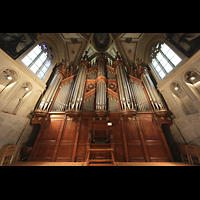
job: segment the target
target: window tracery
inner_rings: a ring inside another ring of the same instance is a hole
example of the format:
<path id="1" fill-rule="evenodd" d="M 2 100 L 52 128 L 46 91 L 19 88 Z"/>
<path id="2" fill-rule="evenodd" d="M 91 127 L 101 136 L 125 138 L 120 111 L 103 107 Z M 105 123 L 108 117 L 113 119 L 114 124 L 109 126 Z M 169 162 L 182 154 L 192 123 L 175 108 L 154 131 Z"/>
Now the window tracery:
<path id="1" fill-rule="evenodd" d="M 53 52 L 52 48 L 45 43 L 41 43 L 40 45 L 35 46 L 35 48 L 28 53 L 21 61 L 36 75 L 42 80 L 50 67 L 52 63 L 53 59 Z"/>
<path id="2" fill-rule="evenodd" d="M 180 63 L 182 59 L 165 43 L 161 42 L 160 42 L 158 43 L 152 47 L 150 56 L 151 60 L 151 65 L 153 68 L 154 73 L 156 73 L 160 81 L 162 79 L 169 73 Z"/>

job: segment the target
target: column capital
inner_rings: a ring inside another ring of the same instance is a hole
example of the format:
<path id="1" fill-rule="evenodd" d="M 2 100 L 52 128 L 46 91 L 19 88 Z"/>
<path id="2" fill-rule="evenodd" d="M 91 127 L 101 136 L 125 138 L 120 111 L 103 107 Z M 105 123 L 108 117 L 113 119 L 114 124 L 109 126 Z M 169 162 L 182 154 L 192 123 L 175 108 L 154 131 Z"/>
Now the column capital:
<path id="1" fill-rule="evenodd" d="M 61 75 L 62 79 L 64 78 L 66 71 L 67 70 L 62 67 L 57 67 L 56 70 L 57 73 L 58 71 Z"/>
<path id="2" fill-rule="evenodd" d="M 99 60 L 103 60 L 105 63 L 106 59 L 104 56 L 99 56 L 97 59 L 97 63 L 101 61 Z"/>
<path id="3" fill-rule="evenodd" d="M 90 67 L 90 63 L 86 60 L 82 59 L 84 60 L 79 60 L 81 61 L 77 64 L 80 66 L 83 64 L 86 68 L 88 74 L 88 72 Z"/>
<path id="4" fill-rule="evenodd" d="M 113 65 L 115 69 L 115 71 L 116 71 L 119 64 L 125 65 L 125 62 L 121 59 L 119 59 L 115 61 Z"/>
<path id="5" fill-rule="evenodd" d="M 100 76 L 96 78 L 96 82 L 97 84 L 101 81 L 105 83 L 106 85 L 107 83 L 107 78 L 103 76 Z"/>

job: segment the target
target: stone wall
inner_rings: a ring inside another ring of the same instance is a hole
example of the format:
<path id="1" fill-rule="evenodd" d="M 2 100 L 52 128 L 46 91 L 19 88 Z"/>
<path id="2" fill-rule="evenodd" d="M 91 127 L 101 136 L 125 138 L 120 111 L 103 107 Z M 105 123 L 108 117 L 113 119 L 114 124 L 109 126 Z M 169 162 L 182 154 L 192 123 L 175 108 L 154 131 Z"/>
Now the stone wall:
<path id="1" fill-rule="evenodd" d="M 0 148 L 1 150 L 2 146 L 10 144 L 15 144 L 19 145 L 24 142 L 28 142 L 27 141 L 31 133 L 33 127 L 30 124 L 30 119 L 26 118 L 27 117 L 19 116 L 2 112 L 0 112 Z"/>
<path id="2" fill-rule="evenodd" d="M 188 71 L 195 71 L 199 73 L 200 71 L 200 51 L 199 51 L 194 55 L 190 58 L 190 59 L 177 69 L 170 72 L 157 86 L 159 90 L 162 94 L 168 106 L 170 111 L 174 114 L 171 116 L 175 119 L 173 119 L 173 124 L 170 128 L 175 141 L 175 142 L 180 143 L 185 143 L 195 145 L 199 145 L 200 147 L 200 100 L 198 96 L 194 93 L 186 83 L 184 79 L 184 74 Z M 192 105 L 188 105 L 188 108 L 195 108 L 197 111 L 197 113 L 191 114 L 193 112 L 187 113 L 186 114 L 180 104 L 180 101 L 177 101 L 177 100 L 173 94 L 170 87 L 172 83 L 177 82 L 178 82 L 185 91 L 185 92 L 190 100 Z"/>

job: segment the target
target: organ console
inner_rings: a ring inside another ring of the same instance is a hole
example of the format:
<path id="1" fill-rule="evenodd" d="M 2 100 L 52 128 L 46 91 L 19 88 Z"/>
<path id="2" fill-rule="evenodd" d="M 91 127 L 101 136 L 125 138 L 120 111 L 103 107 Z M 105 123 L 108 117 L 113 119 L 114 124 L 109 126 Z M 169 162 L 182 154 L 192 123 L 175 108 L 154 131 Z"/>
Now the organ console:
<path id="1" fill-rule="evenodd" d="M 173 161 L 171 153 L 161 128 L 162 123 L 170 124 L 171 121 L 166 108 L 149 75 L 148 69 L 142 64 L 133 70 L 133 66 L 129 69 L 118 54 L 116 60 L 112 60 L 101 53 L 96 59 L 88 60 L 88 57 L 84 57 L 75 68 L 71 68 L 62 63 L 58 65 L 57 70 L 39 105 L 36 109 L 32 120 L 32 124 L 41 124 L 40 130 L 29 157 L 29 161 L 50 161 L 54 162 L 61 161 L 65 161 L 69 162 L 90 160 L 90 155 L 96 158 L 109 156 L 107 152 L 113 152 L 113 159 L 118 162 L 123 161 L 130 162 L 145 161 L 143 162 L 156 161 L 162 162 Z M 106 133 L 112 136 L 112 140 L 105 139 Z M 94 133 L 101 139 L 91 140 L 91 138 L 96 136 L 91 134 Z M 102 150 L 95 154 L 95 149 L 108 149 L 104 152 Z M 92 151 L 91 155 L 87 153 Z"/>

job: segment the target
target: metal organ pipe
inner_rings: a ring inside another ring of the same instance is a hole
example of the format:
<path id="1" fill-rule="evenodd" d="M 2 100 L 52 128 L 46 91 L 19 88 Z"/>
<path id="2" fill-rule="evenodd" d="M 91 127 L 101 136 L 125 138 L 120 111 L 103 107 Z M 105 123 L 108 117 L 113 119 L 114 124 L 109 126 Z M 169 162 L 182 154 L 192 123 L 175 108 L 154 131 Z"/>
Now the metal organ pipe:
<path id="1" fill-rule="evenodd" d="M 126 73 L 123 65 L 121 64 L 119 64 L 117 70 L 117 79 L 119 90 L 120 99 L 121 103 L 122 110 L 129 110 L 133 109 L 134 111 L 134 108 L 132 98 L 130 91 L 130 89 Z"/>
<path id="2" fill-rule="evenodd" d="M 128 81 L 126 72 L 125 71 L 124 67 L 120 67 L 122 68 L 122 71 L 124 76 L 125 84 L 128 96 L 128 97 L 130 108 L 135 108 L 133 106 L 133 102 L 131 96 L 130 89 Z"/>
<path id="3" fill-rule="evenodd" d="M 152 100 L 151 94 L 148 87 L 146 83 L 146 80 L 144 79 L 142 80 L 146 91 L 149 98 L 151 104 L 153 108 L 153 110 L 157 110 L 156 109 L 154 105 L 153 98 Z"/>
<path id="4" fill-rule="evenodd" d="M 99 108 L 99 87 L 97 83 L 97 88 L 96 101 L 96 110 L 100 109 Z"/>
<path id="5" fill-rule="evenodd" d="M 99 79 L 97 83 L 96 98 L 96 110 L 106 110 L 106 83 L 101 79 L 100 80 Z M 98 62 L 98 72 L 97 74 L 98 78 L 101 77 L 105 77 L 106 73 L 105 64 L 105 57 L 100 56 L 98 59 L 101 59 Z"/>
<path id="6" fill-rule="evenodd" d="M 117 76 L 118 86 L 120 99 L 121 107 L 122 111 L 123 109 L 123 100 L 125 99 L 122 92 L 121 80 L 118 70 L 117 71 Z"/>
<path id="7" fill-rule="evenodd" d="M 104 110 L 106 110 L 106 84 L 104 83 L 105 92 L 104 93 Z"/>
<path id="8" fill-rule="evenodd" d="M 80 88 L 80 84 L 82 79 L 83 73 L 83 67 L 85 66 L 81 65 L 80 70 L 79 76 L 77 76 L 78 81 L 77 82 L 76 88 L 75 89 L 74 94 L 72 98 L 72 107 L 71 108 L 73 109 L 75 107 L 76 103 L 77 96 Z"/>
<path id="9" fill-rule="evenodd" d="M 76 79 L 73 90 L 71 98 L 68 109 L 71 110 L 79 110 L 81 109 L 82 99 L 83 94 L 85 85 L 86 79 L 87 74 L 85 65 L 83 64 L 81 64 L 81 66 L 79 68 Z"/>
<path id="10" fill-rule="evenodd" d="M 73 87 L 73 81 L 74 83 L 73 79 L 70 83 L 71 84 L 66 84 L 63 86 L 62 86 L 60 90 L 53 106 L 52 111 L 56 111 L 60 112 L 65 111 L 68 105 L 70 94 Z"/>
<path id="11" fill-rule="evenodd" d="M 54 97 L 59 86 L 62 78 L 61 79 L 61 74 L 58 72 L 57 71 L 47 90 L 42 100 L 42 101 L 39 106 L 39 110 L 48 111 L 50 107 Z"/>
<path id="12" fill-rule="evenodd" d="M 59 77 L 55 86 L 52 90 L 52 93 L 49 100 L 46 110 L 48 111 L 49 110 L 52 103 L 55 95 L 61 82 L 61 77 Z"/>
<path id="13" fill-rule="evenodd" d="M 133 82 L 130 81 L 130 88 L 131 88 L 134 100 L 136 110 L 138 110 L 138 101 L 137 97 L 135 93 L 134 86 Z"/>
<path id="14" fill-rule="evenodd" d="M 85 85 L 86 77 L 87 75 L 86 70 L 84 66 L 85 71 L 84 69 L 83 72 L 83 74 L 80 87 L 79 94 L 77 100 L 76 104 L 77 103 L 76 109 L 79 109 L 80 111 L 81 107 L 83 94 Z"/>
<path id="15" fill-rule="evenodd" d="M 83 67 L 79 67 L 79 69 L 77 75 L 75 84 L 73 90 L 71 97 L 70 104 L 69 105 L 69 109 L 73 109 L 75 105 L 75 102 L 77 94 L 79 87 L 78 89 L 80 80 L 80 75 L 82 68 Z"/>
<path id="16" fill-rule="evenodd" d="M 153 84 L 153 83 L 146 69 L 145 70 L 142 76 L 144 85 L 149 97 L 154 110 L 160 110 L 165 109 L 164 103 L 162 101 L 154 85 Z"/>

